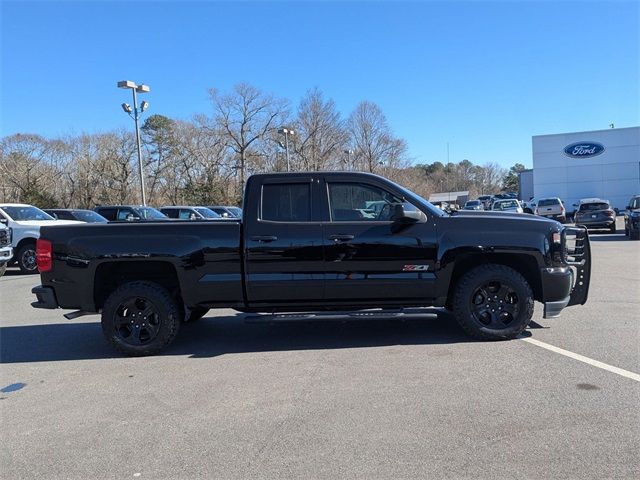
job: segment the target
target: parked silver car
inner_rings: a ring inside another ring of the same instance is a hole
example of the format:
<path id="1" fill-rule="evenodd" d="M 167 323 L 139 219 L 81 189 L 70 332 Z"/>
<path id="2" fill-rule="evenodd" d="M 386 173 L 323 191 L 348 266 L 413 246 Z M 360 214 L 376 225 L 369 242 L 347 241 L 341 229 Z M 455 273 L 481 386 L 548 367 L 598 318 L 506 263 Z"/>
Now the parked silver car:
<path id="1" fill-rule="evenodd" d="M 523 213 L 523 210 L 518 200 L 514 199 L 500 199 L 493 202 L 491 210 L 494 211 L 504 212 L 519 213 Z"/>

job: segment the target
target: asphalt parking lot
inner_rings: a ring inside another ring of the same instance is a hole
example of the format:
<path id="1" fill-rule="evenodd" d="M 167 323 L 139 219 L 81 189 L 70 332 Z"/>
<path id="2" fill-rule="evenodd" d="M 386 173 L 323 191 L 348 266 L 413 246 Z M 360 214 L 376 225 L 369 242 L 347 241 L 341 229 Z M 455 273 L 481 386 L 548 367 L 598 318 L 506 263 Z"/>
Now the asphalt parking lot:
<path id="1" fill-rule="evenodd" d="M 212 312 L 202 321 L 184 325 L 175 343 L 160 356 L 128 359 L 115 353 L 102 337 L 97 315 L 66 321 L 60 311 L 32 310 L 30 290 L 40 277 L 19 275 L 14 269 L 0 279 L 0 411 L 1 417 L 0 474 L 3 479 L 212 478 L 512 478 L 586 479 L 640 478 L 640 242 L 632 242 L 620 234 L 592 234 L 593 272 L 588 305 L 566 309 L 560 319 L 542 320 L 542 307 L 537 303 L 534 320 L 524 339 L 502 342 L 470 341 L 447 314 L 435 309 L 423 318 L 399 321 L 244 324 L 242 316 L 231 310 Z"/>

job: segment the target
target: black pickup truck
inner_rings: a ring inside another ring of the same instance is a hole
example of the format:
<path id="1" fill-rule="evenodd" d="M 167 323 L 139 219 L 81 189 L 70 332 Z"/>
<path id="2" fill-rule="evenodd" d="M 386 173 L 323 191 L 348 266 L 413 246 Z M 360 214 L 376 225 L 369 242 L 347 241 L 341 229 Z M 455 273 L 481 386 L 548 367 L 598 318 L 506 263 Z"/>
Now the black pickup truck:
<path id="1" fill-rule="evenodd" d="M 535 299 L 544 304 L 545 318 L 558 316 L 564 307 L 587 302 L 591 260 L 588 235 L 584 228 L 568 228 L 553 220 L 521 214 L 462 210 L 449 215 L 415 194 L 380 176 L 353 172 L 254 174 L 246 184 L 243 218 L 213 222 L 184 221 L 42 227 L 36 254 L 43 284 L 32 289 L 37 298 L 34 308 L 78 309 L 66 318 L 101 312 L 104 336 L 120 351 L 129 355 L 146 355 L 158 352 L 173 340 L 181 323 L 202 317 L 209 309 L 225 307 L 245 312 L 356 312 L 361 310 L 435 306 L 450 309 L 462 328 L 471 336 L 481 339 L 515 338 L 530 323 Z"/>

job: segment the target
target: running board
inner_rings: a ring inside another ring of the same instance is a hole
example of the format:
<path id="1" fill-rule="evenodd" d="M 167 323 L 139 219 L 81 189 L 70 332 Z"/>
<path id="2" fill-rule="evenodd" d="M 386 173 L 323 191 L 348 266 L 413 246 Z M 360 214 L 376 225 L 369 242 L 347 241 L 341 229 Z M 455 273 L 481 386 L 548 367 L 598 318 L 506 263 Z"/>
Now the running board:
<path id="1" fill-rule="evenodd" d="M 79 317 L 87 315 L 94 315 L 98 313 L 94 312 L 89 312 L 80 310 L 62 315 L 68 320 L 72 320 Z"/>
<path id="2" fill-rule="evenodd" d="M 317 312 L 281 313 L 250 315 L 244 318 L 244 322 L 249 324 L 260 323 L 292 322 L 305 321 L 337 321 L 372 320 L 404 320 L 412 318 L 428 316 L 437 318 L 437 314 L 432 307 L 429 310 L 417 308 L 412 309 L 376 310 L 377 311 Z"/>

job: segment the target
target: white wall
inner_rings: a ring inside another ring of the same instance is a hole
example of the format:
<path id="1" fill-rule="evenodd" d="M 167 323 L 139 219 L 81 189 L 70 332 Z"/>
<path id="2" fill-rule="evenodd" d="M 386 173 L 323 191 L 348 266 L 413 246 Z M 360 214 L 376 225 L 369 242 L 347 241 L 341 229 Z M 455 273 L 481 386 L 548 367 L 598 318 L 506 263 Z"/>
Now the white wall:
<path id="1" fill-rule="evenodd" d="M 595 197 L 609 200 L 614 208 L 624 209 L 632 195 L 640 194 L 640 127 L 632 127 L 586 132 L 536 136 L 532 137 L 533 158 L 534 194 L 536 198 L 556 196 L 564 200 L 568 210 L 572 210 L 571 205 L 578 202 L 580 198 Z M 564 147 L 576 142 L 598 142 L 606 148 L 602 154 L 587 158 L 575 158 L 565 155 Z"/>

